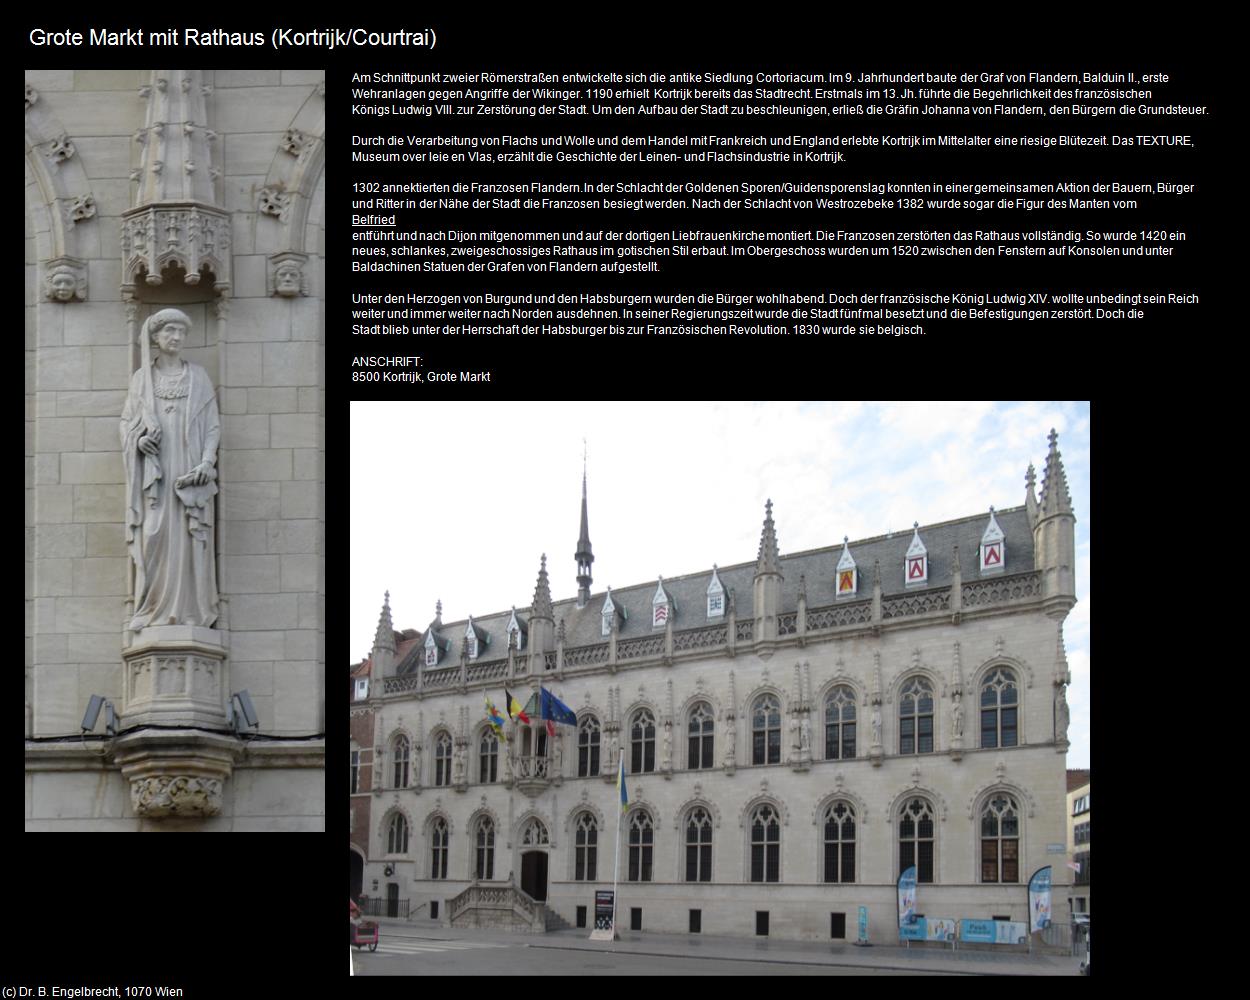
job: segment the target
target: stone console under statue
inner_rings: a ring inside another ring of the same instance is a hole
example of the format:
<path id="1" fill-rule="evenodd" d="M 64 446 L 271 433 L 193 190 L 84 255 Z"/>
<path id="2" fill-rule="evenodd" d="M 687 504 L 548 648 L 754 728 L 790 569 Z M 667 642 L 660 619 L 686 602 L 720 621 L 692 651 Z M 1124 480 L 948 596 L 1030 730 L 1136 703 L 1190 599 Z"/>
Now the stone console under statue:
<path id="1" fill-rule="evenodd" d="M 178 309 L 162 309 L 148 318 L 139 336 L 143 361 L 131 380 L 120 427 L 126 479 L 127 545 L 134 572 L 133 602 L 125 625 L 123 715 L 124 729 L 158 725 L 162 730 L 132 732 L 117 741 L 117 758 L 130 782 L 135 812 L 148 816 L 211 816 L 220 811 L 222 783 L 230 775 L 235 739 L 224 734 L 229 693 L 226 634 L 215 628 L 220 612 L 214 544 L 214 531 L 220 422 L 215 392 L 205 369 L 181 358 L 181 349 L 192 322 Z M 178 735 L 171 727 L 217 732 Z"/>

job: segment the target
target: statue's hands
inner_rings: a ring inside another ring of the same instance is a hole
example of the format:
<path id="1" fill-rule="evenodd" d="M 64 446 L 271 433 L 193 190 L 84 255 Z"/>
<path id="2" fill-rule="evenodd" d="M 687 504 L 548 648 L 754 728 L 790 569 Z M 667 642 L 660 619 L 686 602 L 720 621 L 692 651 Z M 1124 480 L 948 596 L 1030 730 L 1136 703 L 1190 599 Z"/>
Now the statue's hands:
<path id="1" fill-rule="evenodd" d="M 159 430 L 153 435 L 152 433 L 146 434 L 140 437 L 138 443 L 139 450 L 145 454 L 151 456 L 156 456 L 159 452 Z"/>
<path id="2" fill-rule="evenodd" d="M 205 484 L 215 477 L 215 473 L 212 464 L 208 462 L 202 462 L 185 475 L 179 478 L 176 484 L 178 487 L 197 486 Z"/>

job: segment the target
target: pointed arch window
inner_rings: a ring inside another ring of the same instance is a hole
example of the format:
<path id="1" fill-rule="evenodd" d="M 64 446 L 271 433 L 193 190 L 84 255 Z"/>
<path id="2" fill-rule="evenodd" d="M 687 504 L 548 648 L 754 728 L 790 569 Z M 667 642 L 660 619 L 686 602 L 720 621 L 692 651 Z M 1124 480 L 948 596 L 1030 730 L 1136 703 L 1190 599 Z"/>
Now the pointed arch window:
<path id="1" fill-rule="evenodd" d="M 475 878 L 487 880 L 493 879 L 494 847 L 495 834 L 493 822 L 487 817 L 483 817 L 478 821 L 476 835 Z"/>
<path id="2" fill-rule="evenodd" d="M 632 813 L 629 823 L 629 844 L 628 881 L 652 882 L 652 858 L 654 831 L 652 819 L 646 811 L 639 809 Z"/>
<path id="3" fill-rule="evenodd" d="M 597 864 L 597 821 L 591 813 L 583 812 L 579 816 L 575 825 L 575 863 L 574 880 L 579 881 L 595 881 Z"/>
<path id="4" fill-rule="evenodd" d="M 449 830 L 445 819 L 439 818 L 434 821 L 431 830 L 432 858 L 430 879 L 447 879 L 448 861 Z"/>
<path id="5" fill-rule="evenodd" d="M 685 882 L 710 882 L 712 878 L 712 821 L 706 809 L 698 807 L 690 812 L 686 825 L 686 859 Z"/>
<path id="6" fill-rule="evenodd" d="M 393 788 L 407 788 L 409 784 L 410 745 L 406 736 L 400 735 L 395 740 L 392 746 L 393 764 Z"/>
<path id="7" fill-rule="evenodd" d="M 631 728 L 631 774 L 651 772 L 655 771 L 655 734 L 656 730 L 654 717 L 648 709 L 640 709 L 633 717 Z"/>
<path id="8" fill-rule="evenodd" d="M 497 781 L 497 774 L 499 747 L 499 739 L 491 729 L 483 730 L 479 748 L 479 782 L 484 783 L 493 783 Z"/>
<path id="9" fill-rule="evenodd" d="M 447 786 L 451 784 L 452 747 L 452 740 L 449 733 L 442 731 L 435 738 L 435 786 Z"/>
<path id="10" fill-rule="evenodd" d="M 983 809 L 981 816 L 981 881 L 985 883 L 1015 883 L 1019 881 L 1019 811 L 1015 799 L 1003 792 L 992 796 Z"/>
<path id="11" fill-rule="evenodd" d="M 824 816 L 824 882 L 855 882 L 855 815 L 851 805 L 843 800 L 831 804 L 826 810 Z"/>
<path id="12" fill-rule="evenodd" d="M 981 747 L 986 748 L 1017 746 L 1018 733 L 1018 689 L 1014 671 L 1004 666 L 990 672 L 981 688 L 980 704 L 981 720 Z"/>
<path id="13" fill-rule="evenodd" d="M 753 753 L 752 763 L 756 765 L 779 763 L 781 758 L 781 713 L 778 699 L 772 695 L 765 695 L 756 700 L 752 715 Z"/>
<path id="14" fill-rule="evenodd" d="M 598 719 L 593 715 L 587 715 L 578 724 L 578 777 L 597 776 L 600 772 L 601 729 Z"/>
<path id="15" fill-rule="evenodd" d="M 856 737 L 856 707 L 854 693 L 849 686 L 837 686 L 825 697 L 825 759 L 848 759 L 855 757 Z"/>
<path id="16" fill-rule="evenodd" d="M 780 822 L 775 808 L 767 803 L 757 807 L 752 814 L 750 827 L 751 839 L 751 870 L 750 879 L 754 882 L 779 882 Z"/>
<path id="17" fill-rule="evenodd" d="M 917 882 L 931 884 L 934 880 L 934 820 L 932 806 L 924 799 L 916 798 L 906 802 L 901 809 L 899 816 L 899 873 L 914 865 L 917 870 Z"/>
<path id="18" fill-rule="evenodd" d="M 923 677 L 913 677 L 904 684 L 899 699 L 900 754 L 932 753 L 934 748 L 934 703 L 932 685 Z"/>
<path id="19" fill-rule="evenodd" d="M 695 705 L 689 714 L 688 731 L 688 768 L 693 769 L 706 769 L 714 767 L 714 718 L 710 705 L 702 702 Z"/>
<path id="20" fill-rule="evenodd" d="M 408 849 L 408 825 L 404 816 L 397 812 L 393 817 L 388 827 L 387 854 L 406 854 Z"/>

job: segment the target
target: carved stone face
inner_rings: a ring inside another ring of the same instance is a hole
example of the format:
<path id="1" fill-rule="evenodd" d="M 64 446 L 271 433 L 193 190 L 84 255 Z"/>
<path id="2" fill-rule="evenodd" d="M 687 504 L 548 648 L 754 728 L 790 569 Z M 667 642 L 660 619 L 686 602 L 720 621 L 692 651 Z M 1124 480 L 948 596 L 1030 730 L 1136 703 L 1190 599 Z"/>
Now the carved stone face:
<path id="1" fill-rule="evenodd" d="M 301 278 L 299 267 L 292 263 L 284 263 L 277 268 L 275 274 L 275 289 L 279 295 L 292 296 L 300 294 Z"/>
<path id="2" fill-rule="evenodd" d="M 59 270 L 52 275 L 49 283 L 52 294 L 56 300 L 64 302 L 69 301 L 75 294 L 77 282 L 73 273 L 67 270 Z"/>
<path id="3" fill-rule="evenodd" d="M 155 335 L 156 342 L 162 352 L 169 354 L 175 354 L 179 353 L 187 332 L 186 324 L 174 321 L 165 324 Z"/>

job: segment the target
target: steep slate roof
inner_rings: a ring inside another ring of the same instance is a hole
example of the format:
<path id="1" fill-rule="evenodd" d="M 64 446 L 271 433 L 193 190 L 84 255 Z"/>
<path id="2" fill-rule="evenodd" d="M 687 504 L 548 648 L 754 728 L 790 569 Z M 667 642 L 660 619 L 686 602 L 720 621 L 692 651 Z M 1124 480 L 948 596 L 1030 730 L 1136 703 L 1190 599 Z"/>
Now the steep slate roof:
<path id="1" fill-rule="evenodd" d="M 857 596 L 835 601 L 834 573 L 842 551 L 841 542 L 825 548 L 781 555 L 782 588 L 781 613 L 797 610 L 799 575 L 805 575 L 808 610 L 872 598 L 873 560 L 880 560 L 883 599 L 952 585 L 952 547 L 959 544 L 962 581 L 966 583 L 981 579 L 977 552 L 990 515 L 987 511 L 960 519 L 920 527 L 919 532 L 929 554 L 929 577 L 926 587 L 905 587 L 904 558 L 914 533 L 904 530 L 849 543 L 859 571 Z M 728 620 L 728 593 L 734 590 L 737 620 L 753 620 L 753 585 L 757 560 L 717 568 L 726 593 L 726 615 L 709 621 L 706 615 L 706 591 L 712 575 L 711 566 L 692 574 L 664 578 L 664 589 L 677 608 L 672 627 L 677 631 L 717 624 Z M 585 608 L 577 609 L 575 597 L 553 602 L 555 623 L 565 620 L 567 648 L 608 642 L 601 632 L 601 611 L 607 588 L 593 593 Z M 995 511 L 996 520 L 1005 535 L 1007 575 L 1033 571 L 1033 535 L 1024 506 Z M 651 610 L 657 582 L 653 580 L 612 590 L 613 603 L 629 613 L 618 634 L 622 640 L 663 632 L 651 627 Z M 475 626 L 491 636 L 491 645 L 479 655 L 478 662 L 506 657 L 509 610 L 473 619 Z M 439 661 L 442 667 L 459 664 L 467 623 L 466 619 L 442 624 L 439 635 L 452 645 Z M 417 668 L 420 650 L 397 650 L 398 673 L 409 673 Z M 781 533 L 785 530 L 784 517 L 773 516 Z M 517 607 L 529 616 L 533 609 Z M 1002 578 L 1000 573 L 985 578 Z"/>

